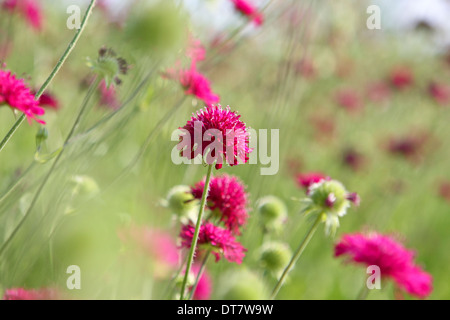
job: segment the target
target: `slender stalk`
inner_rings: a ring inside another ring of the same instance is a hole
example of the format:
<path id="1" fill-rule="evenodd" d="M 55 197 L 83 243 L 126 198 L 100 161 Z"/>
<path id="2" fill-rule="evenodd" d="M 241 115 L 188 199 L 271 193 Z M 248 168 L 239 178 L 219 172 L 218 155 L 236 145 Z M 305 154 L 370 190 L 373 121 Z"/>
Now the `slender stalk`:
<path id="1" fill-rule="evenodd" d="M 74 37 L 57 63 L 49 76 L 44 83 L 40 88 L 35 96 L 36 101 L 40 97 L 54 78 L 59 71 L 66 60 L 74 48 L 87 24 L 87 22 L 92 12 L 96 2 L 96 0 L 91 0 L 90 4 L 86 12 L 81 24 Z M 23 113 L 16 121 L 12 127 L 0 143 L 0 153 L 2 150 L 26 118 L 26 115 Z"/>
<path id="2" fill-rule="evenodd" d="M 369 288 L 367 286 L 365 282 L 364 285 L 361 289 L 359 293 L 358 292 L 357 300 L 364 300 L 366 299 L 369 292 Z"/>
<path id="3" fill-rule="evenodd" d="M 317 218 L 311 227 L 303 240 L 292 257 L 290 261 L 284 270 L 278 282 L 274 288 L 271 295 L 271 299 L 274 299 L 278 293 L 284 283 L 286 276 L 290 272 L 294 265 L 301 255 L 314 234 L 316 230 L 322 219 L 322 215 L 320 213 Z"/>
<path id="4" fill-rule="evenodd" d="M 200 279 L 203 273 L 208 259 L 210 255 L 211 250 L 207 250 L 209 251 L 206 253 L 201 265 L 200 270 L 199 270 L 195 281 L 193 286 L 192 287 L 188 300 L 191 300 L 194 295 L 196 289 Z"/>
<path id="5" fill-rule="evenodd" d="M 196 226 L 189 253 L 188 258 L 187 264 L 181 290 L 180 296 L 180 300 L 184 300 L 184 298 L 187 281 L 190 271 L 194 258 L 199 232 L 206 203 L 207 195 L 209 191 L 209 186 L 212 174 L 213 164 L 208 165 L 208 169 L 204 188 L 201 201 L 199 212 L 197 219 Z"/>
<path id="6" fill-rule="evenodd" d="M 33 198 L 26 212 L 18 224 L 10 235 L 0 248 L 0 257 L 15 236 L 21 227 L 30 215 L 31 212 L 38 199 L 49 179 L 51 175 L 54 171 L 64 152 L 66 146 L 68 142 L 74 133 L 79 124 L 81 119 L 87 108 L 90 99 L 101 81 L 98 78 L 90 89 L 85 98 L 83 104 L 79 113 L 70 131 L 65 140 L 63 147 L 53 163 L 50 169 L 44 178 Z"/>

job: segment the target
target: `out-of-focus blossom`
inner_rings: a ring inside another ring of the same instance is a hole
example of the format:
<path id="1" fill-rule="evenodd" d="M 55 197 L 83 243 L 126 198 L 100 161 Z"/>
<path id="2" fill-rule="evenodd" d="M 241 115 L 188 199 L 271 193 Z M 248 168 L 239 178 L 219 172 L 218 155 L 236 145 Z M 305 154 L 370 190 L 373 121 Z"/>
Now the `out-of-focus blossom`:
<path id="1" fill-rule="evenodd" d="M 12 288 L 6 290 L 3 297 L 3 300 L 56 300 L 63 299 L 62 295 L 57 289 L 53 288 L 30 289 L 18 288 Z"/>
<path id="2" fill-rule="evenodd" d="M 308 58 L 305 57 L 294 64 L 294 68 L 295 72 L 307 79 L 312 79 L 316 77 L 317 75 L 317 70 L 312 59 Z"/>
<path id="3" fill-rule="evenodd" d="M 363 264 L 368 266 L 375 265 L 380 268 L 382 278 L 389 278 L 393 280 L 398 287 L 412 295 L 422 298 L 429 296 L 432 290 L 432 277 L 415 264 L 414 259 L 415 253 L 409 250 L 390 236 L 373 232 L 366 234 L 357 233 L 345 235 L 335 246 L 334 254 L 336 257 L 343 256 L 348 256 L 348 261 L 358 264 Z"/>
<path id="4" fill-rule="evenodd" d="M 39 31 L 42 29 L 43 24 L 42 9 L 39 1 L 35 0 L 7 0 L 3 2 L 3 9 L 11 12 L 17 12 L 23 16 L 27 21 L 28 23 L 34 30 Z"/>
<path id="5" fill-rule="evenodd" d="M 344 150 L 342 158 L 343 164 L 349 167 L 354 171 L 358 171 L 363 167 L 366 162 L 366 158 L 364 155 L 353 148 L 348 148 Z"/>
<path id="6" fill-rule="evenodd" d="M 46 91 L 39 97 L 39 105 L 44 108 L 47 107 L 54 110 L 58 110 L 60 107 L 59 102 L 56 97 L 56 96 L 51 93 Z M 32 94 L 35 95 L 36 93 L 36 91 L 32 91 Z"/>
<path id="7" fill-rule="evenodd" d="M 402 90 L 407 88 L 413 85 L 414 81 L 414 77 L 412 72 L 410 68 L 403 66 L 399 66 L 391 70 L 389 77 L 389 81 L 391 85 L 397 89 Z"/>
<path id="8" fill-rule="evenodd" d="M 367 90 L 367 98 L 371 101 L 375 103 L 381 103 L 385 102 L 389 100 L 391 95 L 390 87 L 384 82 L 379 81 L 381 82 L 375 82 L 368 85 Z"/>
<path id="9" fill-rule="evenodd" d="M 262 13 L 261 13 L 247 0 L 231 0 L 234 5 L 235 9 L 242 14 L 250 19 L 254 24 L 259 26 L 262 25 L 264 19 Z"/>
<path id="10" fill-rule="evenodd" d="M 388 141 L 387 149 L 391 154 L 395 155 L 399 155 L 410 161 L 414 162 L 418 162 L 424 157 L 425 153 L 425 148 L 431 140 L 429 134 L 419 132 L 415 132 L 408 135 L 403 136 L 393 137 Z"/>
<path id="11" fill-rule="evenodd" d="M 45 122 L 37 117 L 45 114 L 45 110 L 39 106 L 39 101 L 35 100 L 31 90 L 25 83 L 23 79 L 18 79 L 9 71 L 0 69 L 0 105 L 6 105 L 13 109 L 15 109 L 25 114 L 30 124 L 32 120 L 45 125 Z"/>
<path id="12" fill-rule="evenodd" d="M 108 88 L 104 80 L 102 80 L 99 85 L 98 89 L 100 94 L 100 98 L 99 105 L 104 106 L 114 110 L 116 110 L 120 108 L 120 100 L 119 102 L 117 95 L 116 88 L 112 83 Z"/>
<path id="13" fill-rule="evenodd" d="M 206 269 L 204 269 L 196 287 L 193 297 L 194 300 L 209 300 L 211 296 L 212 290 L 212 281 L 210 276 Z M 200 270 L 200 265 L 196 264 L 192 266 L 192 270 L 194 274 L 194 275 L 196 279 Z"/>
<path id="14" fill-rule="evenodd" d="M 442 83 L 438 83 L 433 81 L 429 84 L 428 88 L 428 92 L 430 95 L 438 104 L 443 105 L 448 105 L 450 101 L 450 85 L 447 85 Z"/>
<path id="15" fill-rule="evenodd" d="M 125 246 L 130 249 L 132 254 L 136 254 L 140 257 L 147 258 L 153 264 L 154 268 L 155 274 L 162 277 L 168 272 L 175 269 L 177 267 L 179 260 L 179 251 L 175 239 L 167 232 L 154 228 L 144 226 L 130 225 L 132 226 L 119 230 L 118 233 L 119 237 Z"/>
<path id="16" fill-rule="evenodd" d="M 296 176 L 296 178 L 298 185 L 306 190 L 313 184 L 329 178 L 323 174 L 319 172 L 308 172 L 306 173 L 301 173 Z"/>
<path id="17" fill-rule="evenodd" d="M 361 99 L 354 89 L 346 88 L 348 89 L 342 89 L 337 91 L 335 97 L 337 104 L 347 110 L 348 112 L 353 113 L 360 111 L 363 107 L 363 103 Z"/>
<path id="18" fill-rule="evenodd" d="M 330 115 L 317 114 L 310 117 L 310 122 L 313 126 L 315 132 L 315 136 L 317 140 L 326 143 L 331 141 L 335 137 L 336 131 L 336 123 L 334 118 Z"/>
<path id="19" fill-rule="evenodd" d="M 450 203 L 450 181 L 444 181 L 440 183 L 439 188 L 439 195 L 445 200 Z"/>

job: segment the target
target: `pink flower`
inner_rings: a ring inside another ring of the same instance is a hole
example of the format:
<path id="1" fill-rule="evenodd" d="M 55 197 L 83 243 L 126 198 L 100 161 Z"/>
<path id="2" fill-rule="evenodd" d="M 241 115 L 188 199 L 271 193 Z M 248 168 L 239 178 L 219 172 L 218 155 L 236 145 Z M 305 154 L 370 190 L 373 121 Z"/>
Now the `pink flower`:
<path id="1" fill-rule="evenodd" d="M 439 194 L 442 198 L 450 203 L 450 182 L 448 181 L 444 181 L 440 183 L 439 190 Z"/>
<path id="2" fill-rule="evenodd" d="M 299 186 L 305 189 L 308 189 L 312 184 L 317 183 L 323 180 L 328 179 L 328 177 L 327 177 L 321 173 L 317 172 L 310 172 L 308 173 L 302 173 L 297 175 L 296 179 Z"/>
<path id="3" fill-rule="evenodd" d="M 58 101 L 54 95 L 48 92 L 44 92 L 39 98 L 38 102 L 41 107 L 48 107 L 51 109 L 58 110 L 60 106 Z M 36 92 L 37 91 L 32 91 L 33 96 L 35 96 Z"/>
<path id="4" fill-rule="evenodd" d="M 390 97 L 390 89 L 388 85 L 383 82 L 376 82 L 370 84 L 367 89 L 367 95 L 368 99 L 372 101 L 372 102 L 379 103 L 387 101 Z"/>
<path id="5" fill-rule="evenodd" d="M 169 268 L 174 268 L 178 265 L 179 257 L 178 248 L 173 237 L 169 234 L 163 231 L 157 229 L 146 227 L 136 226 L 132 226 L 128 229 L 119 230 L 119 238 L 125 243 L 134 246 L 145 254 L 158 264 L 166 269 Z"/>
<path id="6" fill-rule="evenodd" d="M 120 105 L 120 103 L 117 97 L 116 87 L 112 83 L 108 88 L 106 84 L 106 83 L 103 79 L 100 83 L 99 88 L 100 96 L 100 100 L 99 104 L 102 106 L 105 106 L 114 110 L 115 110 L 119 109 Z"/>
<path id="7" fill-rule="evenodd" d="M 177 148 L 182 151 L 182 156 L 192 159 L 199 155 L 206 156 L 208 164 L 212 164 L 216 161 L 216 169 L 220 169 L 224 161 L 231 166 L 238 165 L 238 159 L 245 164 L 249 159 L 248 154 L 252 151 L 249 147 L 249 133 L 244 122 L 240 121 L 240 116 L 230 110 L 229 105 L 225 110 L 219 105 L 206 107 L 194 114 L 184 127 L 178 128 L 184 130 Z M 212 149 L 208 154 L 204 154 L 208 149 Z"/>
<path id="8" fill-rule="evenodd" d="M 381 276 L 392 279 L 399 288 L 407 292 L 420 298 L 425 298 L 432 292 L 432 277 L 414 263 L 414 252 L 409 250 L 405 249 L 403 245 L 397 242 L 392 238 L 388 236 L 376 233 L 364 234 L 356 233 L 344 235 L 340 242 L 336 244 L 334 253 L 335 257 L 343 256 L 347 256 L 350 262 L 367 265 L 375 265 L 379 267 L 381 272 Z"/>
<path id="9" fill-rule="evenodd" d="M 242 14 L 246 16 L 251 20 L 258 26 L 262 25 L 263 21 L 263 15 L 259 12 L 257 10 L 252 4 L 247 1 L 243 0 L 230 0 L 233 2 L 235 9 L 241 13 Z"/>
<path id="10" fill-rule="evenodd" d="M 431 82 L 428 87 L 428 91 L 430 95 L 438 104 L 443 105 L 447 105 L 450 101 L 450 86 L 443 84 L 435 82 Z"/>
<path id="11" fill-rule="evenodd" d="M 413 75 L 410 69 L 406 67 L 396 67 L 391 71 L 390 78 L 390 83 L 396 88 L 401 90 L 411 86 L 413 83 Z"/>
<path id="12" fill-rule="evenodd" d="M 180 70 L 178 74 L 178 79 L 180 83 L 185 90 L 185 95 L 192 95 L 203 101 L 208 106 L 219 102 L 220 98 L 217 94 L 213 93 L 210 86 L 210 82 L 204 75 L 199 72 L 194 68 L 191 68 L 186 70 Z"/>
<path id="13" fill-rule="evenodd" d="M 349 148 L 344 151 L 342 159 L 344 164 L 352 169 L 352 170 L 357 171 L 361 169 L 364 165 L 366 163 L 366 159 L 365 156 L 356 150 L 352 148 Z"/>
<path id="14" fill-rule="evenodd" d="M 210 182 L 209 191 L 207 199 L 208 208 L 213 211 L 218 210 L 220 214 L 220 220 L 225 223 L 226 228 L 235 234 L 240 234 L 239 228 L 246 224 L 248 218 L 247 209 L 247 195 L 245 191 L 245 187 L 241 181 L 236 177 L 224 175 L 223 176 L 213 177 Z M 193 187 L 191 189 L 195 198 L 200 199 L 202 198 L 205 181 L 204 180 L 199 182 Z"/>
<path id="15" fill-rule="evenodd" d="M 200 40 L 196 39 L 191 35 L 189 35 L 188 44 L 188 46 L 186 50 L 186 56 L 191 59 L 191 63 L 195 65 L 198 61 L 202 61 L 205 59 L 206 55 L 206 51 L 202 44 L 201 44 Z"/>
<path id="16" fill-rule="evenodd" d="M 6 0 L 3 4 L 3 8 L 11 12 L 16 11 L 25 17 L 27 21 L 36 31 L 40 31 L 42 28 L 42 10 L 38 1 L 34 0 Z"/>
<path id="17" fill-rule="evenodd" d="M 4 295 L 3 300 L 57 300 L 62 298 L 59 292 L 55 289 L 51 288 L 33 289 L 29 290 L 22 288 L 13 288 L 6 290 Z"/>
<path id="18" fill-rule="evenodd" d="M 335 98 L 338 105 L 344 108 L 349 112 L 356 112 L 361 110 L 363 106 L 362 102 L 360 98 L 356 92 L 352 89 L 340 89 L 336 94 Z"/>
<path id="19" fill-rule="evenodd" d="M 197 246 L 197 250 L 204 248 L 212 249 L 211 253 L 215 256 L 217 262 L 223 257 L 230 262 L 234 262 L 241 264 L 247 250 L 238 242 L 235 239 L 229 230 L 216 226 L 211 223 L 205 223 L 200 226 Z M 180 235 L 182 241 L 181 246 L 187 248 L 191 247 L 193 236 L 196 228 L 192 225 L 183 225 Z"/>
<path id="20" fill-rule="evenodd" d="M 193 297 L 194 300 L 209 300 L 211 296 L 212 288 L 212 282 L 210 277 L 208 273 L 205 268 L 197 284 Z M 198 265 L 193 265 L 192 270 L 194 273 L 195 279 L 198 275 L 199 270 L 200 272 L 200 266 Z"/>
<path id="21" fill-rule="evenodd" d="M 17 79 L 10 71 L 0 70 L 0 105 L 5 104 L 14 109 L 16 109 L 24 113 L 27 117 L 30 124 L 32 119 L 41 124 L 46 124 L 43 120 L 38 119 L 37 116 L 45 115 L 45 110 L 39 106 L 39 102 L 35 100 L 34 96 L 31 91 L 26 85 L 23 79 Z"/>

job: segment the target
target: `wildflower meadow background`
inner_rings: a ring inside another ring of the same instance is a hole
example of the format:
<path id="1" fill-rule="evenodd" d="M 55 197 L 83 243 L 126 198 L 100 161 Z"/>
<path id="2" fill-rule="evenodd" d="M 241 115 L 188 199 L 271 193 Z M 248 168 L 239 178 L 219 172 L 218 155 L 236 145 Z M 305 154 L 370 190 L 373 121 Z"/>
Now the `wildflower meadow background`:
<path id="1" fill-rule="evenodd" d="M 208 0 L 88 1 L 2 0 L 0 6 L 0 185 L 0 296 L 4 299 L 288 299 L 450 299 L 450 166 L 450 34 L 448 1 L 411 1 L 249 0 Z M 226 136 L 229 129 L 238 132 L 230 148 L 220 147 L 217 152 L 224 164 L 204 160 L 209 142 L 195 145 L 194 135 L 212 129 Z M 379 288 L 367 288 L 367 266 L 379 266 L 381 280 Z"/>

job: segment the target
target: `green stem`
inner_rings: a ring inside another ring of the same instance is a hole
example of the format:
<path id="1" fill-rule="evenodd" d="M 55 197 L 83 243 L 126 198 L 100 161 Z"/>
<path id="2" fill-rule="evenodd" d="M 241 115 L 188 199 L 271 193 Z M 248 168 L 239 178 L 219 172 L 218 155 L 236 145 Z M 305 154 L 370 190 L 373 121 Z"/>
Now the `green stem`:
<path id="1" fill-rule="evenodd" d="M 206 203 L 207 195 L 209 191 L 209 186 L 212 174 L 212 169 L 214 164 L 208 165 L 208 169 L 205 183 L 201 201 L 199 212 L 197 219 L 196 226 L 191 245 L 189 253 L 188 258 L 187 264 L 181 289 L 180 300 L 184 300 L 184 298 L 187 281 L 190 271 L 194 258 L 199 232 Z"/>
<path id="2" fill-rule="evenodd" d="M 193 286 L 192 287 L 188 300 L 191 300 L 194 295 L 196 289 L 199 281 L 203 273 L 208 259 L 210 255 L 211 250 L 207 250 L 209 251 L 206 253 L 201 265 L 200 270 L 199 270 L 195 281 Z"/>
<path id="3" fill-rule="evenodd" d="M 311 227 L 303 240 L 292 257 L 289 263 L 284 270 L 278 282 L 273 290 L 271 295 L 271 299 L 274 299 L 278 293 L 284 283 L 286 276 L 290 272 L 294 265 L 301 255 L 314 234 L 318 226 L 322 220 L 322 216 L 323 215 L 319 214 L 313 225 Z"/>
<path id="4" fill-rule="evenodd" d="M 90 89 L 85 98 L 83 104 L 79 113 L 69 133 L 66 138 L 63 146 L 60 152 L 53 163 L 50 169 L 44 178 L 33 198 L 26 212 L 18 224 L 10 235 L 0 248 L 0 257 L 15 236 L 21 227 L 29 216 L 32 210 L 49 179 L 51 175 L 54 171 L 64 152 L 66 146 L 68 142 L 74 133 L 79 124 L 81 119 L 87 108 L 88 103 L 93 94 L 100 83 L 100 79 L 97 79 L 94 84 Z"/>
<path id="5" fill-rule="evenodd" d="M 86 12 L 81 24 L 74 37 L 70 43 L 49 76 L 44 83 L 40 88 L 36 94 L 34 99 L 38 100 L 43 93 L 54 78 L 74 48 L 87 24 L 88 19 L 92 12 L 96 2 L 96 0 L 92 0 Z M 9 131 L 0 143 L 0 153 L 5 146 L 26 118 L 26 115 L 23 113 L 17 120 Z"/>
<path id="6" fill-rule="evenodd" d="M 369 288 L 367 287 L 366 282 L 363 287 L 361 289 L 359 293 L 358 292 L 357 300 L 364 300 L 366 299 L 369 292 Z"/>

